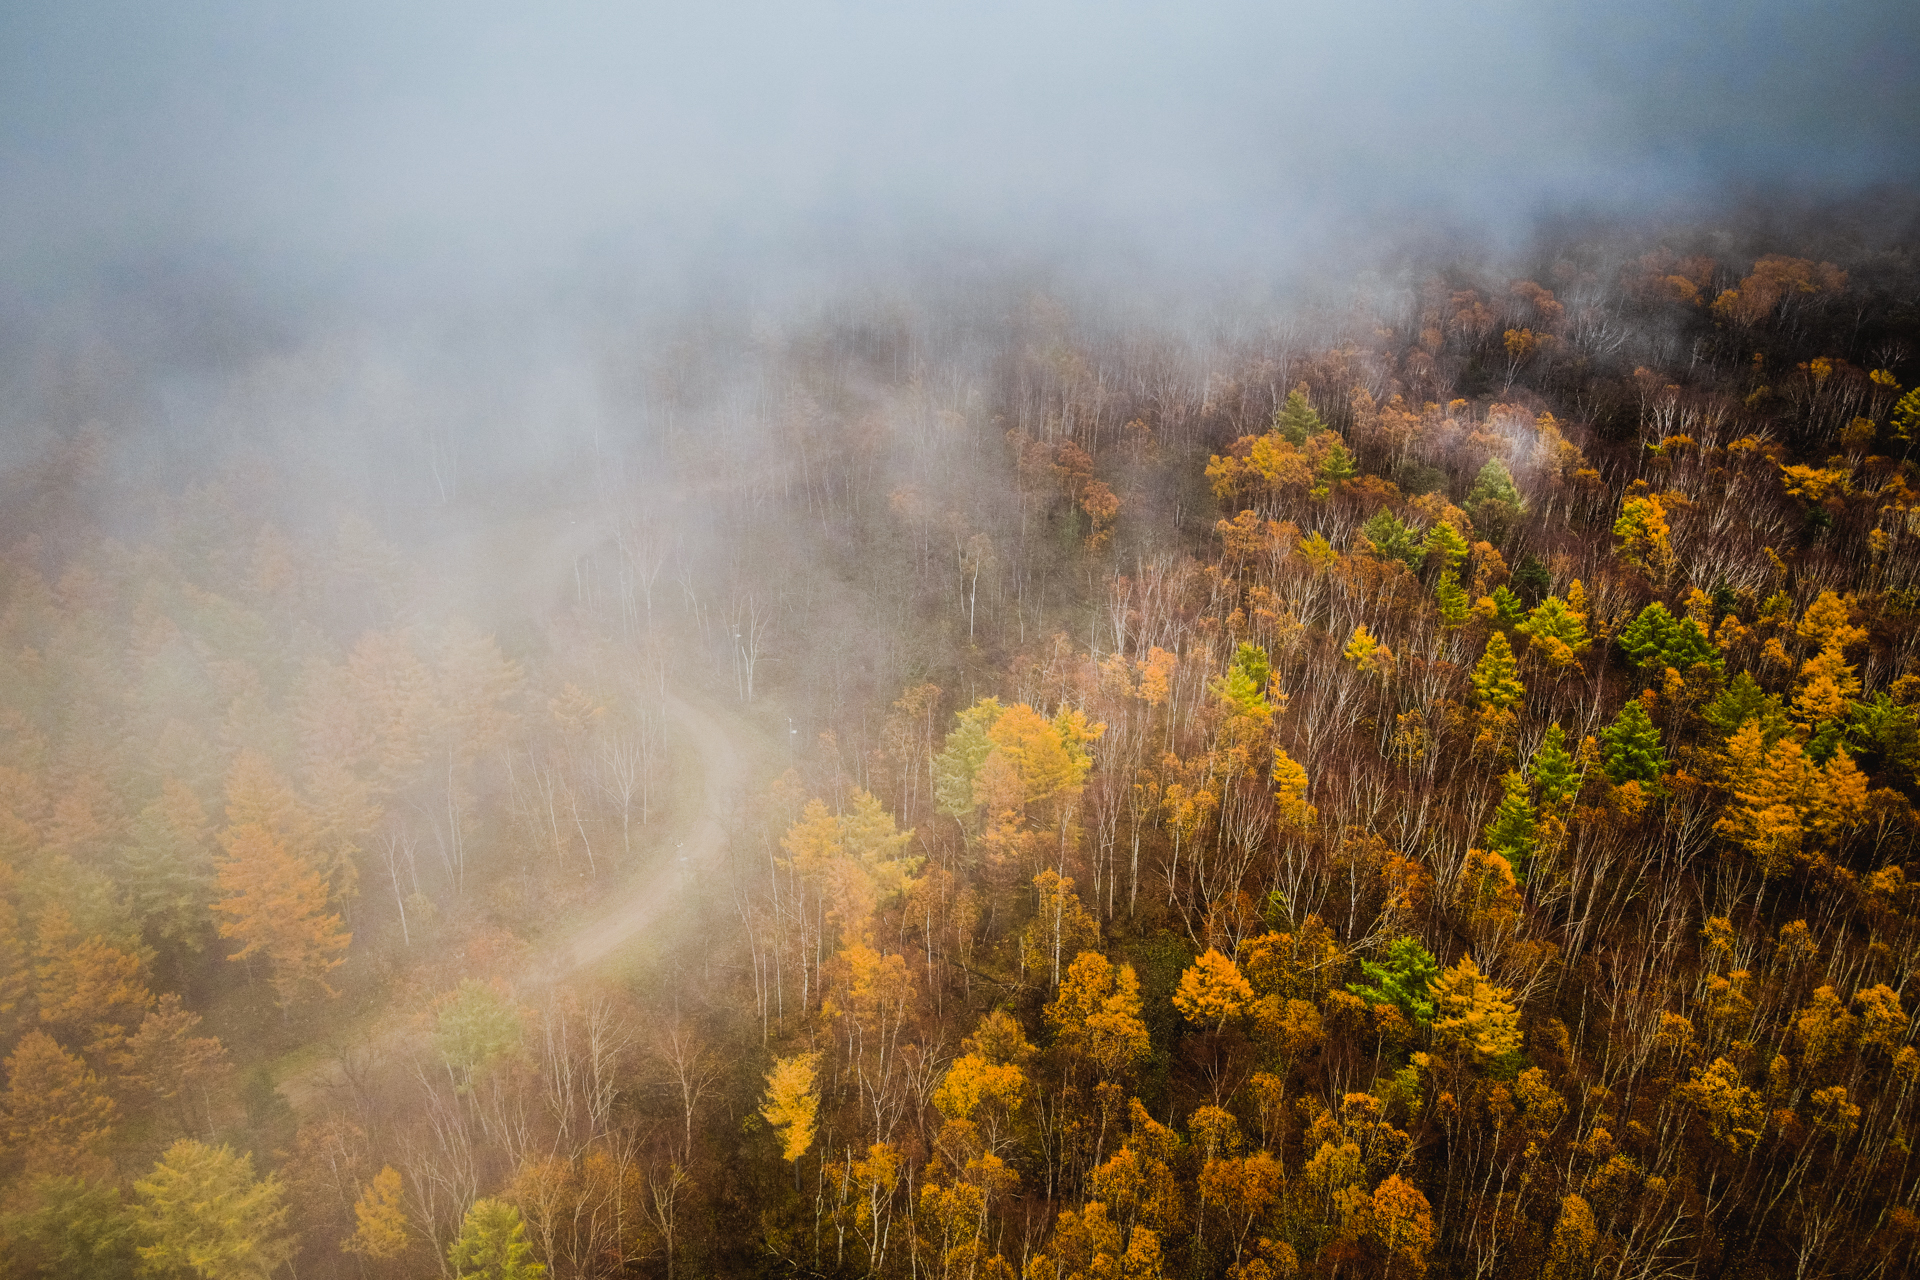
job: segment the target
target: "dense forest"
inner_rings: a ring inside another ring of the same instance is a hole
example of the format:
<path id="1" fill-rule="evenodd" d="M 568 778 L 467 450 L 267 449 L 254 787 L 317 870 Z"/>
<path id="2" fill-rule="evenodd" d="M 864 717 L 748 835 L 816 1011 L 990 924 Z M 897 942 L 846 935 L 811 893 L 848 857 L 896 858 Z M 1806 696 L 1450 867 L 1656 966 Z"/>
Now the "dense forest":
<path id="1" fill-rule="evenodd" d="M 426 377 L 364 414 L 337 386 L 363 376 L 342 344 L 289 345 L 221 363 L 157 445 L 145 367 L 96 342 L 8 366 L 41 425 L 0 477 L 0 1276 L 877 1276 L 937 1280 L 1361 1277 L 1901 1276 L 1920 1266 L 1920 1046 L 1920 811 L 1920 265 L 1912 232 L 1829 210 L 1803 227 L 1559 226 L 1507 256 L 1431 254 L 1281 307 L 1162 315 L 1005 281 L 852 297 L 776 321 L 721 309 L 601 335 L 592 352 L 593 429 L 463 421 Z M 584 933 L 621 911 L 633 925 L 591 951 Z"/>

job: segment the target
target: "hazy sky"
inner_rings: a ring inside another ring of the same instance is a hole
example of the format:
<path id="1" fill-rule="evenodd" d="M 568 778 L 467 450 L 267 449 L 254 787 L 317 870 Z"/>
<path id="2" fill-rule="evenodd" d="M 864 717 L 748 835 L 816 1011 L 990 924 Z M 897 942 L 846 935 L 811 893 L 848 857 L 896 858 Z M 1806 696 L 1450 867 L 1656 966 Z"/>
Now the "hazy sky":
<path id="1" fill-rule="evenodd" d="M 1856 185 L 1920 175 L 1920 4 L 1886 2 L 1401 3 L 818 3 L 326 3 L 49 0 L 0 10 L 0 281 L 41 291 L 97 270 L 157 260 L 218 263 L 273 278 L 565 271 L 596 260 L 665 258 L 694 246 L 959 237 L 988 248 L 1104 242 L 1221 259 L 1277 257 L 1329 229 L 1426 211 L 1438 218 L 1519 223 L 1545 202 L 1628 201 L 1712 190 L 1729 181 Z"/>

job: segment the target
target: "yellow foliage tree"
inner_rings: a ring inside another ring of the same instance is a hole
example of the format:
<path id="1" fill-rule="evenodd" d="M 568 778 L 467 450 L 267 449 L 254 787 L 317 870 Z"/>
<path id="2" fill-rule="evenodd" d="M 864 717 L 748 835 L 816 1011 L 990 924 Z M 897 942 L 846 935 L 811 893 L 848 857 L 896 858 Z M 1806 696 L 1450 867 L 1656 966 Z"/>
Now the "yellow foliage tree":
<path id="1" fill-rule="evenodd" d="M 1676 563 L 1665 508 L 1657 497 L 1629 497 L 1623 504 L 1621 513 L 1612 530 L 1621 541 L 1618 549 L 1622 559 L 1644 572 L 1656 587 L 1664 587 L 1674 571 Z"/>
<path id="2" fill-rule="evenodd" d="M 227 826 L 220 835 L 220 842 L 230 853 L 233 840 L 244 828 L 255 827 L 271 833 L 293 857 L 321 869 L 320 827 L 313 813 L 264 756 L 253 750 L 239 752 L 229 770 L 225 781 Z"/>
<path id="3" fill-rule="evenodd" d="M 1342 656 L 1364 674 L 1377 675 L 1390 667 L 1393 661 L 1393 653 L 1372 634 L 1363 623 L 1355 628 Z"/>
<path id="4" fill-rule="evenodd" d="M 1112 1079 L 1146 1056 L 1150 1048 L 1148 1032 L 1142 1019 L 1138 979 L 1130 965 L 1115 966 L 1098 952 L 1084 952 L 1073 961 L 1054 1001 L 1046 1007 L 1045 1018 L 1056 1030 L 1058 1044 L 1069 1053 L 1090 1063 L 1103 1079 Z"/>
<path id="5" fill-rule="evenodd" d="M 1285 826 L 1300 830 L 1309 829 L 1319 816 L 1316 807 L 1307 802 L 1309 780 L 1305 769 L 1281 747 L 1275 745 L 1271 779 L 1275 788 L 1274 795 L 1277 818 Z"/>
<path id="6" fill-rule="evenodd" d="M 1365 1219 L 1366 1231 L 1387 1254 L 1389 1274 L 1400 1265 L 1411 1275 L 1423 1275 L 1427 1268 L 1427 1257 L 1433 1245 L 1435 1229 L 1430 1202 L 1414 1184 L 1396 1173 L 1384 1179 L 1374 1190 L 1366 1206 Z"/>
<path id="7" fill-rule="evenodd" d="M 1716 1058 L 1712 1063 L 1695 1069 L 1693 1080 L 1675 1089 L 1676 1096 L 1696 1107 L 1706 1117 L 1711 1135 L 1737 1152 L 1745 1151 L 1758 1142 L 1766 1120 L 1766 1109 L 1759 1094 L 1744 1084 L 1739 1069 L 1725 1058 Z"/>
<path id="8" fill-rule="evenodd" d="M 35 951 L 39 1014 L 42 1025 L 70 1047 L 80 1050 L 96 1068 L 112 1073 L 125 1070 L 130 1063 L 126 1045 L 156 1000 L 146 985 L 141 958 L 112 946 L 97 935 L 81 941 L 66 909 L 56 903 L 41 914 Z"/>
<path id="9" fill-rule="evenodd" d="M 1046 970 L 1052 986 L 1058 986 L 1063 960 L 1100 944 L 1099 925 L 1073 891 L 1074 880 L 1050 869 L 1037 874 L 1033 881 L 1039 903 L 1036 915 L 1023 932 L 1022 963 L 1024 967 Z"/>
<path id="10" fill-rule="evenodd" d="M 1512 1000 L 1512 990 L 1496 986 L 1484 976 L 1469 953 L 1435 979 L 1431 991 L 1436 1010 L 1434 1029 L 1444 1043 L 1463 1048 L 1483 1061 L 1499 1058 L 1518 1051 L 1520 1045 L 1519 1010 Z"/>
<path id="11" fill-rule="evenodd" d="M 1865 815 L 1867 807 L 1866 781 L 1845 751 L 1836 752 L 1824 766 L 1816 765 L 1796 738 L 1784 737 L 1768 748 L 1759 718 L 1751 719 L 1728 740 L 1722 766 L 1734 798 L 1715 829 L 1749 853 L 1768 877 L 1784 873 L 1795 861 L 1814 858 Z"/>
<path id="12" fill-rule="evenodd" d="M 1483 655 L 1469 675 L 1476 702 L 1488 711 L 1497 712 L 1511 711 L 1519 705 L 1526 693 L 1510 643 L 1502 632 L 1496 630 L 1490 636 Z"/>
<path id="13" fill-rule="evenodd" d="M 999 1061 L 977 1047 L 955 1060 L 932 1094 L 932 1101 L 944 1119 L 964 1121 L 975 1126 L 989 1151 L 997 1153 L 1011 1141 L 1013 1123 L 1026 1103 L 1028 1082 L 1024 1071 L 1015 1062 Z"/>
<path id="14" fill-rule="evenodd" d="M 1230 1022 L 1242 1016 L 1255 999 L 1253 989 L 1234 962 L 1215 948 L 1210 948 L 1184 971 L 1172 1002 L 1190 1022 L 1220 1032 Z"/>
<path id="15" fill-rule="evenodd" d="M 773 1070 L 767 1076 L 767 1090 L 759 1113 L 781 1136 L 783 1158 L 790 1163 L 796 1163 L 811 1146 L 814 1138 L 819 1099 L 816 1087 L 816 1071 L 820 1054 L 813 1052 L 775 1059 Z"/>
<path id="16" fill-rule="evenodd" d="M 354 1205 L 356 1229 L 342 1244 L 343 1249 L 377 1261 L 397 1258 L 409 1248 L 412 1238 L 405 1208 L 401 1176 L 392 1166 L 384 1166 L 379 1173 L 364 1186 Z"/>
<path id="17" fill-rule="evenodd" d="M 836 815 L 817 799 L 808 802 L 801 815 L 781 840 L 790 857 L 781 864 L 793 870 L 819 893 L 829 921 L 844 941 L 855 942 L 870 936 L 873 913 L 880 905 L 909 891 L 923 860 L 903 854 L 914 833 L 897 831 L 892 815 L 871 793 L 856 788 L 845 811 Z"/>
<path id="18" fill-rule="evenodd" d="M 1552 1234 L 1547 1263 L 1543 1273 L 1543 1280 L 1573 1280 L 1590 1274 L 1590 1259 L 1598 1238 L 1596 1222 L 1590 1203 L 1577 1194 L 1568 1193 L 1562 1200 L 1560 1213 Z"/>

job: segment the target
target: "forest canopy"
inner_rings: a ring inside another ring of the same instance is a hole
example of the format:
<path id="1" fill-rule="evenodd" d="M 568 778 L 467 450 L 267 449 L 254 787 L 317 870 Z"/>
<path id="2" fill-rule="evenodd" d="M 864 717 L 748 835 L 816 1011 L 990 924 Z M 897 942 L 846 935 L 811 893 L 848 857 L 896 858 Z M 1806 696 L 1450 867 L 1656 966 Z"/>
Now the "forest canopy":
<path id="1" fill-rule="evenodd" d="M 312 429 L 371 385 L 413 401 L 335 347 L 262 358 L 211 393 L 206 451 L 143 435 L 139 362 L 79 348 L 20 378 L 45 420 L 4 477 L 0 557 L 0 1276 L 555 1276 L 785 1274 L 1033 1280 L 1163 1276 L 1908 1275 L 1920 1264 L 1913 980 L 1920 960 L 1920 316 L 1913 239 L 1865 232 L 1593 225 L 1553 230 L 1496 265 L 1444 256 L 1212 331 L 1031 287 L 829 307 L 776 326 L 706 313 L 669 332 L 607 334 L 593 387 L 611 408 L 589 435 L 470 431 L 425 411 Z"/>

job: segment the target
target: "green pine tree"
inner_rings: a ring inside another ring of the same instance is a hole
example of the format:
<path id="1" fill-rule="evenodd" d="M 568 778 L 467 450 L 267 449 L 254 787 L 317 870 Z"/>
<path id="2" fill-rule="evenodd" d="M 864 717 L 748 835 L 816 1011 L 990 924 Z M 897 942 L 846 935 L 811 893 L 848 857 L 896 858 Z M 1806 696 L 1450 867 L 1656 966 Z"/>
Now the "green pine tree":
<path id="1" fill-rule="evenodd" d="M 1642 702 L 1633 698 L 1626 703 L 1618 717 L 1601 735 L 1603 768 L 1615 785 L 1629 781 L 1652 782 L 1657 779 L 1665 763 L 1657 727 L 1653 725 Z"/>
<path id="2" fill-rule="evenodd" d="M 1568 808 L 1578 793 L 1581 781 L 1574 757 L 1566 748 L 1566 736 L 1561 726 L 1556 723 L 1549 727 L 1529 766 L 1540 795 L 1542 807 L 1549 813 L 1560 814 Z"/>
<path id="3" fill-rule="evenodd" d="M 519 1010 L 493 986 L 469 977 L 440 1005 L 430 1040 L 454 1081 L 457 1094 L 470 1093 L 476 1080 L 490 1065 L 511 1055 L 520 1045 L 523 1030 Z"/>
<path id="4" fill-rule="evenodd" d="M 1520 678 L 1512 649 L 1504 634 L 1496 630 L 1489 638 L 1485 651 L 1469 676 L 1477 703 L 1492 710 L 1510 710 L 1518 706 L 1525 695 L 1525 688 Z"/>
<path id="5" fill-rule="evenodd" d="M 1524 509 L 1524 503 L 1504 462 L 1497 458 L 1490 458 L 1480 471 L 1470 491 L 1467 504 L 1476 524 L 1490 541 L 1499 542 L 1508 528 Z"/>
<path id="6" fill-rule="evenodd" d="M 1535 640 L 1552 639 L 1564 644 L 1569 650 L 1577 652 L 1589 642 L 1581 617 L 1572 611 L 1565 600 L 1556 596 L 1548 596 L 1532 609 L 1518 629 Z"/>
<path id="7" fill-rule="evenodd" d="M 1619 641 L 1623 649 L 1643 671 L 1656 674 L 1668 667 L 1684 673 L 1697 664 L 1705 664 L 1717 671 L 1723 669 L 1723 658 L 1695 622 L 1686 618 L 1677 618 L 1659 601 L 1645 607 L 1620 634 Z"/>
<path id="8" fill-rule="evenodd" d="M 1874 768 L 1870 771 L 1887 770 L 1898 776 L 1913 777 L 1920 773 L 1920 707 L 1897 704 L 1884 689 L 1863 702 L 1851 702 L 1846 741 L 1850 751 L 1859 751 Z"/>
<path id="9" fill-rule="evenodd" d="M 988 732 L 1004 709 L 995 698 L 985 698 L 955 715 L 956 725 L 948 734 L 934 763 L 936 798 L 940 812 L 966 821 L 972 818 L 977 806 L 974 790 L 975 777 L 995 747 Z"/>
<path id="10" fill-rule="evenodd" d="M 1550 570 L 1533 554 L 1529 553 L 1524 555 L 1511 575 L 1511 584 L 1516 588 L 1523 599 L 1537 603 L 1546 597 L 1552 586 L 1552 576 Z"/>
<path id="11" fill-rule="evenodd" d="M 1470 603 L 1467 591 L 1460 585 L 1456 576 L 1450 571 L 1443 574 L 1434 588 L 1434 592 L 1442 624 L 1450 629 L 1463 626 L 1470 616 Z"/>
<path id="12" fill-rule="evenodd" d="M 1764 746 L 1769 750 L 1793 728 L 1779 696 L 1765 692 L 1747 671 L 1740 671 L 1702 710 L 1702 718 L 1723 738 L 1729 738 L 1751 720 L 1760 720 Z"/>
<path id="13" fill-rule="evenodd" d="M 1239 645 L 1234 659 L 1226 675 L 1213 682 L 1211 687 L 1217 695 L 1244 711 L 1252 711 L 1265 705 L 1265 691 L 1271 671 L 1269 657 L 1264 647 L 1244 642 Z"/>
<path id="14" fill-rule="evenodd" d="M 1494 457 L 1487 461 L 1478 474 L 1469 494 L 1468 504 L 1475 507 L 1488 502 L 1499 503 L 1515 515 L 1524 509 L 1524 503 L 1507 466 L 1501 459 Z"/>
<path id="15" fill-rule="evenodd" d="M 1398 560 L 1412 568 L 1418 568 L 1423 555 L 1420 543 L 1414 531 L 1386 508 L 1381 508 L 1364 524 L 1361 531 L 1373 555 L 1383 560 Z"/>
<path id="16" fill-rule="evenodd" d="M 1429 994 L 1430 985 L 1440 972 L 1436 959 L 1418 940 L 1404 935 L 1389 945 L 1383 962 L 1361 960 L 1361 970 L 1366 982 L 1350 984 L 1347 989 L 1371 1004 L 1385 1004 L 1397 1007 L 1403 1014 L 1420 1023 L 1431 1023 L 1435 1009 Z"/>
<path id="17" fill-rule="evenodd" d="M 1356 476 L 1358 472 L 1352 455 L 1343 442 L 1336 436 L 1329 445 L 1317 468 L 1316 477 L 1320 485 L 1330 488 Z"/>
<path id="18" fill-rule="evenodd" d="M 1453 572 L 1470 553 L 1471 549 L 1466 539 L 1452 525 L 1442 522 L 1429 527 L 1422 543 L 1422 550 L 1428 562 L 1438 564 L 1443 574 Z"/>
<path id="19" fill-rule="evenodd" d="M 1523 603 L 1518 596 L 1503 585 L 1495 588 L 1491 595 L 1495 608 L 1495 624 L 1503 629 L 1517 627 L 1526 620 L 1527 614 Z"/>
<path id="20" fill-rule="evenodd" d="M 1526 780 L 1518 770 L 1511 770 L 1503 778 L 1504 794 L 1484 832 L 1486 848 L 1504 856 L 1516 873 L 1522 873 L 1526 862 L 1535 851 L 1538 841 L 1538 819 Z"/>
<path id="21" fill-rule="evenodd" d="M 209 907 L 215 897 L 216 871 L 211 848 L 205 838 L 207 825 L 193 792 L 170 780 L 163 796 L 145 807 L 129 826 L 129 841 L 119 850 L 118 871 L 129 911 L 141 924 L 146 937 L 158 943 L 196 952 L 202 949 L 209 933 Z"/>
<path id="22" fill-rule="evenodd" d="M 448 1251 L 458 1280 L 538 1280 L 546 1275 L 546 1267 L 532 1260 L 533 1246 L 526 1240 L 524 1223 L 518 1210 L 503 1200 L 482 1199 L 475 1202 L 465 1217 L 460 1234 Z"/>
<path id="23" fill-rule="evenodd" d="M 1296 446 L 1304 444 L 1307 439 L 1327 429 L 1325 423 L 1311 407 L 1304 386 L 1291 390 L 1283 406 L 1276 410 L 1272 422 L 1272 429 Z"/>
<path id="24" fill-rule="evenodd" d="M 85 1277 L 89 1280 L 133 1280 L 139 1273 L 133 1222 L 122 1203 L 119 1190 L 111 1182 L 91 1181 L 79 1176 L 43 1175 L 15 1189 L 12 1210 L 0 1215 L 0 1253 L 8 1257 L 12 1268 L 0 1265 L 0 1274 L 24 1277 Z"/>

